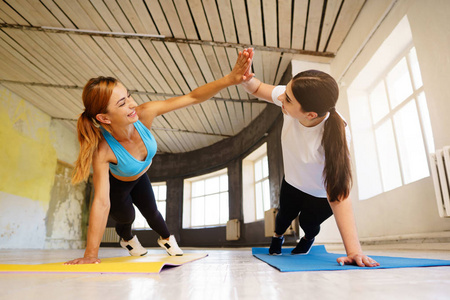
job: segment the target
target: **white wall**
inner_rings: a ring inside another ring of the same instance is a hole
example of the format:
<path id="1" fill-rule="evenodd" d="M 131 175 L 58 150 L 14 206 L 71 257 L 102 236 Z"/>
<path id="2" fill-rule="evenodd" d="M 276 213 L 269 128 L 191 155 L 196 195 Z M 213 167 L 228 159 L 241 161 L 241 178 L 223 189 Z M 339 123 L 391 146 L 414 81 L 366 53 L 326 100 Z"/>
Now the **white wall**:
<path id="1" fill-rule="evenodd" d="M 450 81 L 450 36 L 448 32 L 450 25 L 450 1 L 442 0 L 438 1 L 406 0 L 393 1 L 387 0 L 368 1 L 344 43 L 331 63 L 331 73 L 340 83 L 340 96 L 338 109 L 349 121 L 347 95 L 348 87 L 381 44 L 406 14 L 410 24 L 424 83 L 424 87 L 428 103 L 436 148 L 438 149 L 445 145 L 450 145 L 450 119 L 447 115 L 450 111 L 450 91 L 448 85 Z M 429 177 L 363 201 L 358 200 L 358 181 L 355 182 L 352 197 L 360 240 L 372 240 L 392 238 L 445 236 L 450 237 L 450 218 L 444 219 L 439 217 L 437 209 L 432 179 Z M 324 225 L 317 242 L 335 242 L 340 240 L 334 221 L 330 219 Z"/>

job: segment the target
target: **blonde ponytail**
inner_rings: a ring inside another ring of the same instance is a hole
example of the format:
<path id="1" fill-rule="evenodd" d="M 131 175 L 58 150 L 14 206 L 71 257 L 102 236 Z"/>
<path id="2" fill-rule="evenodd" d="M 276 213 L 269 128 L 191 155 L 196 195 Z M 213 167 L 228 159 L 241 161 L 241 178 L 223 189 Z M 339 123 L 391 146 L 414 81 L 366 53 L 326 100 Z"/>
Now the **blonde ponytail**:
<path id="1" fill-rule="evenodd" d="M 93 156 L 99 145 L 102 136 L 99 125 L 95 119 L 96 115 L 102 113 L 107 113 L 107 107 L 114 88 L 117 84 L 117 79 L 110 77 L 102 77 L 93 78 L 88 81 L 83 90 L 82 98 L 85 110 L 78 119 L 77 126 L 78 139 L 80 144 L 80 150 L 72 176 L 72 184 L 76 184 L 87 179 L 89 174 Z"/>
<path id="2" fill-rule="evenodd" d="M 78 138 L 80 145 L 80 151 L 77 159 L 75 163 L 75 166 L 72 178 L 72 184 L 76 184 L 82 181 L 84 181 L 88 178 L 92 161 L 93 155 L 97 148 L 101 137 L 100 129 L 95 126 L 93 121 L 88 117 L 84 111 L 80 116 L 77 122 L 77 126 Z"/>

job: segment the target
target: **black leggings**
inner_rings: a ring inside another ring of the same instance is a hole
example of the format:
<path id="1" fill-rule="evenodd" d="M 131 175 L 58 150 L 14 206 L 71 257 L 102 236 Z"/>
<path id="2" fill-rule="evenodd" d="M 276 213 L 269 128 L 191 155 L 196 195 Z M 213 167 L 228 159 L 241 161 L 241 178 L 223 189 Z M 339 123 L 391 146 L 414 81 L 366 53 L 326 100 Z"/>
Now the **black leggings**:
<path id="1" fill-rule="evenodd" d="M 298 216 L 299 218 L 299 224 L 305 233 L 305 239 L 313 239 L 320 232 L 320 224 L 330 217 L 333 213 L 329 204 L 327 198 L 320 198 L 312 196 L 299 190 L 292 186 L 283 179 L 280 194 L 280 205 L 278 213 L 276 217 L 275 232 L 278 235 L 283 235 L 294 219 Z"/>
<path id="2" fill-rule="evenodd" d="M 146 219 L 151 228 L 163 238 L 168 238 L 170 235 L 166 223 L 157 208 L 156 201 L 150 181 L 146 173 L 136 180 L 128 182 L 121 181 L 112 176 L 110 172 L 110 203 L 111 201 L 110 215 L 116 222 L 116 233 L 125 240 L 129 240 L 133 238 L 132 229 L 132 224 L 135 218 L 135 211 L 133 204 L 135 205 Z"/>

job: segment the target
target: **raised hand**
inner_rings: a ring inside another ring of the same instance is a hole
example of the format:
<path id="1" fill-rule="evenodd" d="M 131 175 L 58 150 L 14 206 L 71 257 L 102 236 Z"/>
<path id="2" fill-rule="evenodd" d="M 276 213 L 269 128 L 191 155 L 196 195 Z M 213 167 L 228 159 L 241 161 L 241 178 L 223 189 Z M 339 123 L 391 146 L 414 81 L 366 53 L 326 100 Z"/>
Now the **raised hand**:
<path id="1" fill-rule="evenodd" d="M 228 75 L 232 82 L 232 84 L 239 84 L 244 81 L 251 79 L 254 75 L 253 73 L 250 73 L 251 64 L 253 55 L 253 51 L 248 51 L 248 49 L 244 49 L 243 51 L 240 51 L 235 65 L 232 70 Z"/>

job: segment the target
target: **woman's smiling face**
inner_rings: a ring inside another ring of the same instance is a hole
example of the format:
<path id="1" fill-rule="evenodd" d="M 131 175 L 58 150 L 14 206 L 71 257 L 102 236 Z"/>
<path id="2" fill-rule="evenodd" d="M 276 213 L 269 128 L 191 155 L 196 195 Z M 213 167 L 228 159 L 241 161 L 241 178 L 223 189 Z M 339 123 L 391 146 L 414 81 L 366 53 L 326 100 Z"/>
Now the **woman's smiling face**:
<path id="1" fill-rule="evenodd" d="M 119 82 L 114 89 L 109 101 L 107 109 L 108 113 L 107 114 L 110 120 L 110 121 L 124 123 L 135 123 L 138 119 L 135 108 L 137 107 L 137 104 L 132 97 L 129 91 Z"/>

